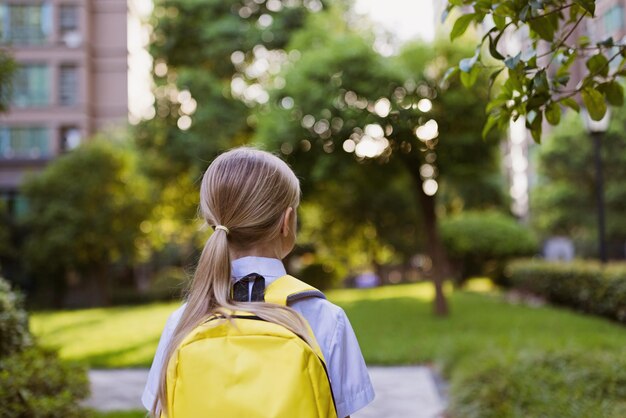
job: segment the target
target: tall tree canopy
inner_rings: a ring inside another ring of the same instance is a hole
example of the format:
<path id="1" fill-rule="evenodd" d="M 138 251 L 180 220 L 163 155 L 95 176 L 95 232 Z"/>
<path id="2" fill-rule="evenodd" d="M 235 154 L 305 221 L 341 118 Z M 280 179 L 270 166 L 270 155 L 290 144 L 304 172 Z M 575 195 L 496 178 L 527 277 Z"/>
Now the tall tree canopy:
<path id="1" fill-rule="evenodd" d="M 268 105 L 259 109 L 257 140 L 274 149 L 280 149 L 296 170 L 311 181 L 310 188 L 314 188 L 321 178 L 336 179 L 347 164 L 359 164 L 363 167 L 359 175 L 367 176 L 371 171 L 384 178 L 392 179 L 392 173 L 401 170 L 411 179 L 407 190 L 419 210 L 428 249 L 434 262 L 436 282 L 438 289 L 438 311 L 445 312 L 445 305 L 441 288 L 441 280 L 445 273 L 446 257 L 437 232 L 436 191 L 441 186 L 453 188 L 469 180 L 488 185 L 497 166 L 497 143 L 492 136 L 486 141 L 481 140 L 480 133 L 485 117 L 482 109 L 487 100 L 484 80 L 471 94 L 458 90 L 458 83 L 451 83 L 441 90 L 439 83 L 449 63 L 460 56 L 462 50 L 442 43 L 435 47 L 416 45 L 408 46 L 398 57 L 384 58 L 374 51 L 368 39 L 348 28 L 340 12 L 333 8 L 327 13 L 311 16 L 307 29 L 295 35 L 289 46 L 293 58 L 280 77 L 284 77 L 284 87 L 275 89 Z M 498 200 L 499 192 L 495 191 L 489 200 Z"/>

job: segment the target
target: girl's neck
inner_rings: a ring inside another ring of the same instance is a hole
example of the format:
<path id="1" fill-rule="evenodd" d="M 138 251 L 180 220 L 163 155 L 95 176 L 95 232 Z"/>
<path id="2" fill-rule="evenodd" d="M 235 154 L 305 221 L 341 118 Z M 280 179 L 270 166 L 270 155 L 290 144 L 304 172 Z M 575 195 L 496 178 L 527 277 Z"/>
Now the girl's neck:
<path id="1" fill-rule="evenodd" d="M 242 258 L 247 256 L 251 256 L 271 258 L 282 259 L 277 248 L 268 246 L 264 246 L 262 247 L 252 248 L 241 251 L 239 251 L 232 249 L 230 251 L 230 256 L 231 260 Z"/>

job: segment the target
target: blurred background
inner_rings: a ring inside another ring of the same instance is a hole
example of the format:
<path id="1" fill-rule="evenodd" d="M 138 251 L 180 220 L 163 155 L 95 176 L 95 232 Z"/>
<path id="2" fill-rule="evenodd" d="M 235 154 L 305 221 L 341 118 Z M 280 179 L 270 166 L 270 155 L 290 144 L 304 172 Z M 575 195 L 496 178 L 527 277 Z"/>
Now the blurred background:
<path id="1" fill-rule="evenodd" d="M 234 146 L 251 145 L 273 152 L 288 162 L 300 178 L 303 190 L 297 248 L 284 261 L 290 273 L 325 291 L 350 316 L 368 365 L 421 365 L 433 372 L 439 415 L 397 415 L 469 417 L 626 417 L 626 332 L 626 217 L 626 111 L 615 106 L 605 128 L 590 130 L 578 113 L 570 111 L 535 144 L 521 119 L 483 138 L 487 104 L 506 79 L 473 73 L 474 81 L 444 77 L 448 69 L 472 54 L 486 27 L 473 27 L 453 42 L 448 40 L 459 11 L 442 21 L 447 1 L 293 0 L 49 0 L 0 2 L 0 332 L 0 416 L 143 416 L 141 412 L 96 412 L 78 401 L 89 396 L 85 369 L 148 368 L 166 318 L 177 307 L 208 233 L 197 217 L 199 180 L 214 156 Z M 586 23 L 584 37 L 626 36 L 625 2 L 604 0 L 595 18 Z M 521 32 L 504 37 L 499 46 L 512 55 L 530 45 L 528 35 Z M 601 161 L 605 184 L 598 190 L 597 161 Z M 602 142 L 601 156 L 594 161 L 594 139 Z"/>

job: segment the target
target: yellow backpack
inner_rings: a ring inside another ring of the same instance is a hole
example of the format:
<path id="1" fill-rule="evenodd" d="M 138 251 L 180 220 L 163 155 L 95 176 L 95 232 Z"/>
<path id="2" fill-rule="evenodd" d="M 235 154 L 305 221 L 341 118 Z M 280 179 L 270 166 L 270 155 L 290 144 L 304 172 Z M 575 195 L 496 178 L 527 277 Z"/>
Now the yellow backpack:
<path id="1" fill-rule="evenodd" d="M 167 390 L 168 418 L 338 418 L 323 354 L 316 343 L 312 348 L 304 340 L 282 326 L 265 321 L 248 313 L 236 313 L 232 321 L 221 320 L 217 323 L 210 320 L 197 327 L 182 341 L 169 362 L 167 370 Z M 321 292 L 291 276 L 287 275 L 272 282 L 265 290 L 265 302 L 283 305 L 307 297 L 325 297 Z"/>

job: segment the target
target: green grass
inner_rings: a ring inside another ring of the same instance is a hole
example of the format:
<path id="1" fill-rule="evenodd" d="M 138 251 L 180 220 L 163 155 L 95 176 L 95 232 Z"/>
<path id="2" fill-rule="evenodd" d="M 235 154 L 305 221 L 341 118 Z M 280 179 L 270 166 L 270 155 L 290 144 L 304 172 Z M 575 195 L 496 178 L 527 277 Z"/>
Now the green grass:
<path id="1" fill-rule="evenodd" d="M 432 286 L 422 283 L 361 290 L 339 290 L 328 292 L 328 298 L 345 309 L 358 337 L 366 361 L 370 364 L 403 364 L 435 362 L 448 369 L 466 361 L 471 362 L 475 356 L 487 350 L 494 350 L 506 354 L 528 349 L 545 350 L 609 350 L 626 354 L 626 328 L 602 319 L 584 316 L 570 311 L 548 307 L 534 308 L 506 303 L 497 293 L 481 292 L 450 292 L 451 315 L 446 318 L 436 318 L 431 313 Z M 128 307 L 42 313 L 32 314 L 31 325 L 33 331 L 45 345 L 58 347 L 63 358 L 85 363 L 92 367 L 146 367 L 150 364 L 163 327 L 168 316 L 179 304 L 170 303 Z"/>

